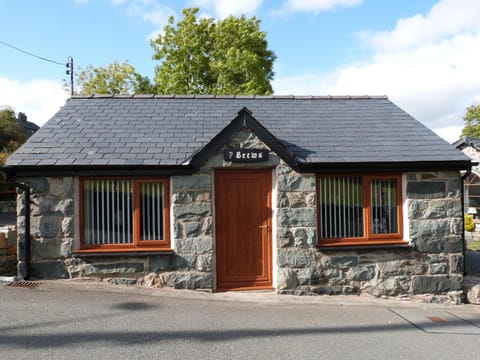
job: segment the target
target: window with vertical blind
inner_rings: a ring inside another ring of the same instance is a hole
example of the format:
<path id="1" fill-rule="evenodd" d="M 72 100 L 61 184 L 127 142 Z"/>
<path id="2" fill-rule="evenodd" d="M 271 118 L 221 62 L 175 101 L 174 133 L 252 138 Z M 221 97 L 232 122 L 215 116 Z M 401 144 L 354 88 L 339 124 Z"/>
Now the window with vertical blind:
<path id="1" fill-rule="evenodd" d="M 167 179 L 95 178 L 87 179 L 81 179 L 81 250 L 97 249 L 102 250 L 126 250 L 130 249 L 145 250 L 157 248 L 170 248 L 169 233 L 169 195 Z"/>
<path id="2" fill-rule="evenodd" d="M 402 242 L 402 208 L 401 175 L 368 176 L 364 175 L 334 175 L 330 176 L 317 176 L 318 209 L 318 231 L 319 245 L 355 245 L 377 243 L 392 243 Z"/>

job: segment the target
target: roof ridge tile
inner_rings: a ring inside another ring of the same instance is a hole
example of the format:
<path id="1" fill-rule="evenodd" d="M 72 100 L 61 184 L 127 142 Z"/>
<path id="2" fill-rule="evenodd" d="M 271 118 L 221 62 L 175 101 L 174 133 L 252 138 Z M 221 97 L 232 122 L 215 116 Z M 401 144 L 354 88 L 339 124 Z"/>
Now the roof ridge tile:
<path id="1" fill-rule="evenodd" d="M 290 100 L 288 99 L 297 100 L 350 100 L 373 99 L 388 99 L 388 95 L 237 95 L 233 94 L 229 95 L 225 94 L 101 94 L 95 93 L 85 95 L 79 94 L 73 95 L 70 99 L 86 99 L 97 98 L 106 99 L 110 98 L 127 99 L 148 99 L 152 98 L 161 99 L 251 99 L 264 100 L 279 99 Z"/>

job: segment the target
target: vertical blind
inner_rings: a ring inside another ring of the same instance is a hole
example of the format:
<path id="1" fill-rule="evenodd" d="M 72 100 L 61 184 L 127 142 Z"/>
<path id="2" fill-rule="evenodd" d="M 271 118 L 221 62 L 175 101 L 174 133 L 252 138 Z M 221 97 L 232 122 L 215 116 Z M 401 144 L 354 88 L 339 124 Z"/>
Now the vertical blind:
<path id="1" fill-rule="evenodd" d="M 320 238 L 336 238 L 359 237 L 363 237 L 363 202 L 362 177 L 321 177 L 319 183 L 320 213 Z"/>
<path id="2" fill-rule="evenodd" d="M 133 231 L 132 220 L 133 210 L 132 187 L 131 181 L 127 180 L 119 180 L 100 179 L 96 180 L 86 180 L 83 184 L 84 232 L 84 243 L 91 245 L 114 244 L 128 244 L 133 243 Z"/>
<path id="3" fill-rule="evenodd" d="M 163 184 L 149 182 L 140 184 L 140 213 L 141 219 L 140 223 L 141 227 L 141 233 L 140 240 L 163 240 L 163 209 L 164 205 L 163 192 Z"/>
<path id="4" fill-rule="evenodd" d="M 370 183 L 370 218 L 371 226 L 370 226 L 372 234 L 389 234 L 398 232 L 397 208 L 397 187 L 396 180 L 392 179 L 373 179 Z"/>

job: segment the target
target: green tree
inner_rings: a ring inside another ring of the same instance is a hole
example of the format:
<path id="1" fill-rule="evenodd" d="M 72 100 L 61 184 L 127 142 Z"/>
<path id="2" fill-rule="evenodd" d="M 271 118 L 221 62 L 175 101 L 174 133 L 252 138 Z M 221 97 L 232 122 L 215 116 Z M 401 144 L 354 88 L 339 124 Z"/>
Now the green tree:
<path id="1" fill-rule="evenodd" d="M 115 61 L 104 67 L 96 67 L 89 65 L 76 76 L 76 94 L 87 95 L 95 93 L 100 94 L 142 94 L 155 92 L 152 84 L 150 80 L 136 72 L 134 67 L 127 61 L 120 63 Z"/>
<path id="2" fill-rule="evenodd" d="M 244 16 L 238 17 L 231 16 L 216 22 L 210 18 L 203 18 L 197 19 L 198 8 L 189 8 L 181 10 L 183 17 L 178 23 L 174 25 L 174 16 L 170 17 L 168 23 L 164 28 L 164 33 L 151 42 L 154 53 L 153 58 L 161 62 L 155 69 L 155 86 L 158 94 L 272 94 L 272 89 L 270 82 L 274 77 L 273 64 L 275 57 L 274 53 L 267 48 L 266 33 L 259 30 L 260 21 L 253 17 L 247 20 Z"/>
<path id="3" fill-rule="evenodd" d="M 5 107 L 0 110 L 0 166 L 3 166 L 8 156 L 25 142 L 28 137 L 17 123 L 15 113 L 10 107 Z"/>
<path id="4" fill-rule="evenodd" d="M 480 138 L 480 105 L 473 105 L 468 107 L 465 116 L 463 117 L 465 125 L 462 131 L 462 136 L 468 136 L 478 138 Z"/>

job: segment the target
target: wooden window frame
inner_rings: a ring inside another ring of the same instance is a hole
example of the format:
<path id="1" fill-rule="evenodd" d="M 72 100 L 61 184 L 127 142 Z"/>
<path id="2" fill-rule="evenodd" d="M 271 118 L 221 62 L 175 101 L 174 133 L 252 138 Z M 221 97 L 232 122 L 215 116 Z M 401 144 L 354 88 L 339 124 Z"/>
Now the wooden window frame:
<path id="1" fill-rule="evenodd" d="M 476 206 L 471 204 L 471 200 L 476 199 L 480 199 L 480 195 L 472 195 L 471 192 L 471 188 L 480 187 L 480 176 L 472 172 L 465 180 L 464 183 L 464 190 L 465 198 L 464 200 L 466 211 L 470 208 L 474 208 L 478 209 L 479 207 Z M 479 216 L 479 214 L 475 214 L 475 218 Z"/>
<path id="2" fill-rule="evenodd" d="M 403 210 L 402 187 L 402 174 L 384 174 L 380 175 L 362 174 L 354 173 L 356 174 L 337 174 L 317 175 L 316 179 L 317 203 L 318 246 L 330 246 L 334 247 L 339 246 L 375 245 L 402 244 L 407 243 L 403 238 Z M 333 238 L 320 238 L 321 218 L 320 187 L 320 179 L 328 177 L 361 177 L 362 181 L 362 190 L 363 202 L 362 206 L 363 220 L 363 237 Z M 371 184 L 371 180 L 396 180 L 397 184 L 396 194 L 397 198 L 397 221 L 398 227 L 396 233 L 382 234 L 371 234 L 371 206 L 370 202 Z"/>
<path id="3" fill-rule="evenodd" d="M 81 177 L 79 183 L 80 241 L 80 249 L 75 252 L 78 253 L 117 252 L 136 252 L 171 251 L 170 232 L 170 193 L 169 178 L 162 177 L 158 178 L 117 177 Z M 84 240 L 85 236 L 84 221 L 84 195 L 83 197 L 84 182 L 92 180 L 126 180 L 131 181 L 132 190 L 132 220 L 133 242 L 130 244 L 85 244 Z M 144 183 L 161 183 L 163 187 L 163 240 L 140 240 L 140 185 Z"/>

